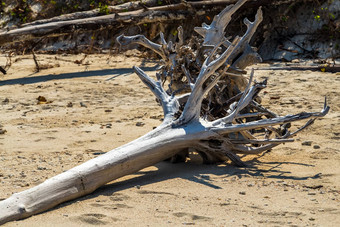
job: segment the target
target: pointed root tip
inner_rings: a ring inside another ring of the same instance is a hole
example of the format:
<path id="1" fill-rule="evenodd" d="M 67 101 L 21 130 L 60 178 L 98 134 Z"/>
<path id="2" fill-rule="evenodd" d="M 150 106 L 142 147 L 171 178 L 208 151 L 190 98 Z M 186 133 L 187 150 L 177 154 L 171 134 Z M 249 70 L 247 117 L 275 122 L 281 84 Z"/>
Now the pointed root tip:
<path id="1" fill-rule="evenodd" d="M 263 15 L 262 6 L 260 6 L 257 11 L 256 17 L 262 21 L 263 17 Z"/>

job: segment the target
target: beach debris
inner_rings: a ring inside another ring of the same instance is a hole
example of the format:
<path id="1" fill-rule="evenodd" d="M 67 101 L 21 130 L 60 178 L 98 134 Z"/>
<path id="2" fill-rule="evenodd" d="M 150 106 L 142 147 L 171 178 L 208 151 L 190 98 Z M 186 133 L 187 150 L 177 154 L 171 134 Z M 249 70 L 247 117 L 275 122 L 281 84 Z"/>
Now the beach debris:
<path id="1" fill-rule="evenodd" d="M 303 141 L 301 144 L 301 145 L 306 146 L 311 146 L 312 145 L 312 141 Z"/>
<path id="2" fill-rule="evenodd" d="M 47 99 L 43 96 L 39 96 L 37 99 L 38 102 L 36 103 L 39 105 L 43 104 L 47 104 L 48 103 Z"/>

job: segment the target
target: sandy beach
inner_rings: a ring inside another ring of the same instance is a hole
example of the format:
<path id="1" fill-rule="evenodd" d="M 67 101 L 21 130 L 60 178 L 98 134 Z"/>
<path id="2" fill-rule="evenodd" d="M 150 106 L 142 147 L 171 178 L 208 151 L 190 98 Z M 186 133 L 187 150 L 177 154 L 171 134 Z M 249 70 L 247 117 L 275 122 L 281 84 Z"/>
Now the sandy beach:
<path id="1" fill-rule="evenodd" d="M 280 115 L 293 114 L 305 111 L 321 111 L 325 95 L 332 110 L 324 118 L 316 120 L 314 124 L 299 134 L 294 143 L 287 143 L 261 155 L 241 157 L 249 167 L 240 169 L 229 162 L 218 165 L 204 165 L 196 161 L 177 164 L 162 162 L 134 174 L 109 183 L 89 195 L 60 205 L 44 213 L 22 220 L 8 223 L 3 226 L 90 226 L 94 225 L 121 226 L 183 226 L 187 225 L 204 226 L 340 226 L 340 73 L 330 73 L 310 71 L 264 70 L 270 64 L 257 64 L 255 74 L 256 81 L 268 78 L 268 86 L 261 95 L 263 104 Z M 0 77 L 0 199 L 5 199 L 14 193 L 33 187 L 51 177 L 146 134 L 161 123 L 163 117 L 161 108 L 152 94 L 133 72 L 132 66 L 137 65 L 153 76 L 158 65 L 157 61 L 140 58 L 140 54 L 131 51 L 124 55 L 110 56 L 105 54 L 88 56 L 79 64 L 85 55 L 37 55 L 40 65 L 45 69 L 36 73 L 31 55 L 15 56 L 8 74 Z M 5 57 L 0 57 L 0 62 L 6 62 Z"/>

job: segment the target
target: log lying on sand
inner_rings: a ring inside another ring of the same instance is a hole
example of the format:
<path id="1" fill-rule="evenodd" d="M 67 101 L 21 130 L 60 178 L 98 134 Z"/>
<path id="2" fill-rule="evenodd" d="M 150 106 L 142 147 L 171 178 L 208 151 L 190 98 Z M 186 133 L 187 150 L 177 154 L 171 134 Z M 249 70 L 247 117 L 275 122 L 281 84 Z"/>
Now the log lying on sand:
<path id="1" fill-rule="evenodd" d="M 77 33 L 101 30 L 111 27 L 117 30 L 126 26 L 137 25 L 142 25 L 148 23 L 158 23 L 167 22 L 172 23 L 182 21 L 188 18 L 193 18 L 194 15 L 201 16 L 214 9 L 214 7 L 222 7 L 228 4 L 234 4 L 238 0 L 220 0 L 198 1 L 184 1 L 180 3 L 160 6 L 156 6 L 158 1 L 149 0 L 144 2 L 131 2 L 120 5 L 107 7 L 109 14 L 105 15 L 98 9 L 88 11 L 71 13 L 47 19 L 39 20 L 22 25 L 18 28 L 7 30 L 0 30 L 0 45 L 16 42 L 30 40 L 45 37 L 54 37 Z M 246 7 L 258 7 L 262 5 L 273 5 L 287 4 L 295 0 L 278 0 L 274 2 L 270 0 L 249 0 Z"/>
<path id="2" fill-rule="evenodd" d="M 326 64 L 328 65 L 310 66 L 304 66 L 296 65 L 284 66 L 266 67 L 258 68 L 261 70 L 284 70 L 291 71 L 289 70 L 300 71 L 305 71 L 309 70 L 312 71 L 327 72 L 331 72 L 333 73 L 340 72 L 340 65 L 330 65 Z"/>
<path id="3" fill-rule="evenodd" d="M 152 79 L 138 67 L 134 67 L 135 72 L 144 83 L 148 86 L 162 106 L 164 114 L 163 123 L 151 132 L 129 143 L 47 180 L 41 184 L 22 192 L 16 193 L 7 199 L 0 202 L 0 224 L 28 217 L 47 210 L 61 203 L 90 193 L 106 183 L 177 155 L 184 157 L 189 149 L 201 154 L 206 163 L 211 163 L 228 159 L 240 166 L 245 166 L 237 154 L 258 154 L 286 142 L 291 142 L 291 137 L 313 123 L 316 118 L 322 117 L 330 111 L 326 103 L 321 112 L 295 114 L 281 117 L 260 105 L 256 100 L 259 93 L 266 85 L 266 81 L 253 83 L 254 69 L 250 74 L 249 82 L 243 86 L 244 77 L 236 73 L 243 70 L 237 67 L 237 62 L 243 61 L 242 66 L 248 65 L 260 59 L 249 57 L 254 54 L 249 45 L 251 37 L 262 19 L 262 12 L 259 8 L 253 23 L 246 19 L 247 31 L 243 37 L 236 37 L 231 41 L 225 38 L 222 31 L 228 24 L 231 16 L 247 0 L 241 0 L 234 6 L 229 6 L 215 17 L 211 25 L 204 24 L 202 28 L 197 28 L 203 36 L 204 40 L 197 37 L 185 44 L 182 38 L 183 30 L 179 28 L 179 38 L 177 43 L 166 42 L 163 37 L 161 44 L 153 43 L 142 36 L 127 37 L 123 35 L 117 39 L 122 44 L 138 43 L 146 46 L 153 50 L 162 57 L 164 64 L 157 76 L 157 80 Z M 291 122 L 310 119 L 303 127 L 291 132 L 289 130 Z M 210 35 L 216 29 L 220 29 L 218 39 Z M 182 93 L 175 89 L 182 86 Z M 167 91 L 162 85 L 168 85 Z M 241 87 L 245 88 L 240 92 Z"/>

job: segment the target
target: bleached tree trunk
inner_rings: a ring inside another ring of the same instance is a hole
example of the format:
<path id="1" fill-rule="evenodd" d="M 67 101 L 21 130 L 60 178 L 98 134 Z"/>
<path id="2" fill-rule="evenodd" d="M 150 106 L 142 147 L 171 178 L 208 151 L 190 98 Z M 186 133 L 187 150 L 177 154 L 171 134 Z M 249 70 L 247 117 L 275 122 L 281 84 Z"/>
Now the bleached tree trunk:
<path id="1" fill-rule="evenodd" d="M 83 196 L 92 192 L 101 186 L 111 181 L 162 161 L 190 148 L 198 152 L 207 162 L 222 161 L 228 159 L 240 166 L 245 165 L 236 154 L 258 154 L 286 142 L 293 142 L 290 138 L 300 131 L 313 123 L 315 119 L 324 116 L 329 110 L 326 101 L 322 112 L 308 113 L 304 112 L 299 114 L 280 117 L 258 104 L 255 100 L 258 94 L 266 85 L 266 81 L 253 83 L 254 69 L 250 74 L 249 82 L 243 92 L 231 97 L 232 103 L 225 106 L 219 104 L 220 100 L 212 98 L 211 94 L 224 95 L 225 87 L 234 88 L 221 78 L 227 78 L 234 83 L 234 79 L 242 76 L 227 71 L 232 67 L 237 68 L 236 62 L 244 60 L 243 66 L 258 60 L 246 57 L 255 53 L 248 52 L 250 39 L 262 19 L 262 12 L 259 8 L 254 22 L 244 20 L 248 30 L 243 37 L 237 37 L 232 41 L 227 40 L 220 31 L 211 36 L 211 32 L 224 29 L 230 21 L 231 15 L 247 0 L 241 0 L 234 6 L 229 6 L 215 17 L 211 25 L 205 25 L 201 28 L 195 29 L 205 38 L 200 47 L 203 51 L 194 51 L 188 46 L 184 45 L 183 32 L 179 27 L 179 41 L 175 44 L 166 42 L 162 36 L 162 43 L 158 44 L 151 42 L 143 36 L 137 36 L 127 37 L 123 35 L 117 38 L 122 45 L 133 43 L 139 43 L 153 50 L 161 56 L 165 65 L 155 81 L 138 67 L 134 67 L 135 72 L 144 83 L 148 86 L 162 106 L 164 114 L 164 121 L 160 126 L 147 134 L 129 143 L 47 180 L 41 184 L 22 192 L 16 193 L 7 199 L 0 202 L 0 224 L 28 217 L 47 210 L 63 202 Z M 172 82 L 176 77 L 182 82 L 186 77 L 190 93 L 177 96 L 172 88 Z M 289 132 L 290 122 L 311 119 L 302 127 L 293 132 Z M 202 113 L 202 105 L 204 100 L 217 105 L 205 105 L 208 109 Z M 164 79 L 170 78 L 169 91 L 163 88 Z M 218 115 L 211 114 L 210 106 L 214 109 L 221 108 Z M 258 135 L 258 130 L 263 130 L 266 135 Z M 189 54 L 193 59 L 188 58 Z"/>
<path id="2" fill-rule="evenodd" d="M 198 140 L 203 135 L 194 133 L 187 134 L 183 128 L 175 129 L 170 129 L 169 126 L 162 126 L 140 138 L 105 154 L 47 180 L 41 184 L 28 190 L 19 193 L 13 194 L 10 198 L 0 202 L 0 224 L 10 221 L 24 218 L 39 213 L 55 206 L 63 202 L 91 193 L 99 187 L 113 180 L 126 175 L 134 173 L 143 168 L 154 164 L 170 157 L 176 153 L 176 149 L 184 148 Z"/>

